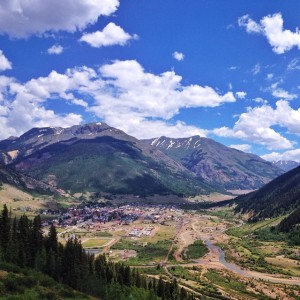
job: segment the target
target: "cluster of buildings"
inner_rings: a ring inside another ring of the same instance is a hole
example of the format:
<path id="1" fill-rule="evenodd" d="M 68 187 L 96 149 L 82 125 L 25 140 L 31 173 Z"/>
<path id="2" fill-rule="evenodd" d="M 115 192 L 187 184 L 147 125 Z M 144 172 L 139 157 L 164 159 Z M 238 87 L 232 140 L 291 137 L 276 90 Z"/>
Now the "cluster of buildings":
<path id="1" fill-rule="evenodd" d="M 72 207 L 68 208 L 66 212 L 60 214 L 59 218 L 52 220 L 52 224 L 63 227 L 75 225 L 85 227 L 90 227 L 97 223 L 99 224 L 103 224 L 114 221 L 121 225 L 122 224 L 129 224 L 133 222 L 139 218 L 143 212 L 139 210 L 133 211 L 128 211 L 122 207 L 118 208 L 108 207 L 102 207 L 95 205 L 91 206 L 77 207 Z"/>
<path id="2" fill-rule="evenodd" d="M 128 225 L 133 223 L 134 221 L 139 220 L 143 223 L 149 225 L 143 228 L 134 228 L 130 233 L 131 236 L 135 236 L 150 235 L 153 228 L 149 224 L 156 223 L 164 224 L 167 221 L 178 218 L 178 212 L 174 207 L 162 206 L 160 205 L 156 206 L 152 206 L 140 204 L 125 205 L 117 207 L 107 206 L 103 207 L 100 203 L 92 203 L 88 204 L 84 204 L 79 206 L 73 206 L 67 209 L 66 211 L 58 213 L 58 217 L 48 222 L 44 221 L 43 225 L 46 226 L 52 223 L 56 226 L 62 227 L 75 226 L 89 229 L 100 230 L 104 224 L 109 223 L 113 227 L 120 225 Z"/>
<path id="3" fill-rule="evenodd" d="M 128 234 L 129 236 L 133 237 L 150 236 L 153 229 L 153 227 L 151 226 L 147 227 L 144 227 L 146 228 L 140 227 L 136 227 L 131 230 Z"/>

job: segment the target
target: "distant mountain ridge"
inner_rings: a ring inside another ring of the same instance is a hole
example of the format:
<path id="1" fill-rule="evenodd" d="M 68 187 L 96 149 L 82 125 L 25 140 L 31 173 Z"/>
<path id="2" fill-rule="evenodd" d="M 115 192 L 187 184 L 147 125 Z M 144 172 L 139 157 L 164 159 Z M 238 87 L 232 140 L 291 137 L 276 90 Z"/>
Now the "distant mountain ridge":
<path id="1" fill-rule="evenodd" d="M 220 185 L 227 189 L 256 189 L 283 173 L 280 169 L 256 155 L 247 153 L 231 148 L 225 146 L 211 139 L 198 136 L 194 136 L 187 138 L 170 138 L 162 136 L 160 138 L 144 140 L 143 142 L 157 148 L 181 164 L 196 175 L 196 176 L 213 185 Z"/>
<path id="2" fill-rule="evenodd" d="M 96 123 L 91 123 L 83 125 L 77 125 L 67 128 L 55 127 L 37 128 L 33 128 L 19 137 L 11 137 L 0 142 L 0 147 L 2 163 L 8 164 L 15 160 L 17 157 L 29 155 L 38 150 L 40 150 L 48 146 L 59 142 L 74 141 L 78 139 L 94 139 L 95 137 L 106 136 L 112 136 L 134 141 L 135 139 L 126 134 L 122 131 L 115 128 L 111 127 L 104 123 L 100 122 Z"/>
<path id="3" fill-rule="evenodd" d="M 139 140 L 118 129 L 101 122 L 63 128 L 48 127 L 44 128 L 34 128 L 17 138 L 13 137 L 0 142 L 0 160 L 2 164 L 7 165 L 19 172 L 26 174 L 38 180 L 71 193 L 88 191 L 97 192 L 105 192 L 121 194 L 177 194 L 184 195 L 205 194 L 215 191 L 225 191 L 225 189 L 256 189 L 277 176 L 283 172 L 257 156 L 229 148 L 210 139 L 195 136 L 187 138 L 175 139 L 164 137 L 148 140 Z"/>
<path id="4" fill-rule="evenodd" d="M 3 164 L 9 165 L 19 172 L 24 173 L 59 188 L 62 188 L 72 193 L 85 191 L 106 192 L 124 194 L 186 194 L 209 193 L 214 189 L 208 184 L 200 180 L 192 173 L 183 166 L 157 149 L 146 145 L 135 138 L 123 132 L 104 123 L 92 123 L 83 125 L 73 126 L 69 128 L 33 128 L 18 138 L 12 138 L 0 142 L 0 150 Z"/>
<path id="5" fill-rule="evenodd" d="M 299 166 L 300 166 L 300 162 L 292 161 L 281 160 L 279 161 L 273 161 L 272 164 L 277 167 L 281 169 L 286 172 L 291 170 Z"/>

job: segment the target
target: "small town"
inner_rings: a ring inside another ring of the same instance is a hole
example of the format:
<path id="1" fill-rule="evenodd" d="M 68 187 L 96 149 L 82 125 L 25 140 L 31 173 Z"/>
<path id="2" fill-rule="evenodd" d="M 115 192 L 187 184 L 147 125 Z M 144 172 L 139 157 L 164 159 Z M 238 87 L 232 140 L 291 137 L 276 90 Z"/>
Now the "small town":
<path id="1" fill-rule="evenodd" d="M 300 17 L 300 0 L 279 1 L 257 0 L 251 1 L 185 0 L 0 0 L 0 300 L 78 299 L 87 300 L 300 300 Z"/>
<path id="2" fill-rule="evenodd" d="M 93 229 L 97 230 L 105 227 L 104 225 L 108 223 L 114 227 L 121 225 L 128 225 L 137 220 L 141 221 L 144 224 L 159 223 L 163 225 L 166 222 L 172 220 L 178 221 L 178 218 L 182 215 L 182 211 L 172 206 L 166 206 L 160 205 L 150 206 L 141 204 L 127 205 L 117 207 L 102 207 L 98 204 L 92 204 L 82 207 L 77 207 L 73 206 L 67 209 L 67 211 L 59 214 L 59 217 L 50 221 L 45 221 L 42 226 L 48 226 L 51 222 L 57 227 L 63 228 L 76 225 L 78 228 Z M 57 214 L 58 211 L 51 212 L 49 210 L 42 212 L 46 214 L 52 213 Z M 137 230 L 138 233 L 141 230 Z"/>

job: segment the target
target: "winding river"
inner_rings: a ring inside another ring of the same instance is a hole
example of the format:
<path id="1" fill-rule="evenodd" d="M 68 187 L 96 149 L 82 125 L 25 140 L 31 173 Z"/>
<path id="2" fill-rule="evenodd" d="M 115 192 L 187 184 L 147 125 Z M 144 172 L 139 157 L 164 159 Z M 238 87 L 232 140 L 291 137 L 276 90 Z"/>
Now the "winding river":
<path id="1" fill-rule="evenodd" d="M 246 276 L 248 275 L 246 270 L 243 269 L 237 265 L 227 262 L 225 258 L 225 253 L 220 247 L 213 244 L 212 243 L 210 240 L 205 240 L 204 242 L 209 249 L 210 251 L 219 253 L 219 262 L 227 269 L 241 275 Z M 250 277 L 249 275 L 248 277 Z"/>
<path id="2" fill-rule="evenodd" d="M 292 277 L 286 278 L 271 276 L 270 274 L 247 270 L 242 268 L 235 264 L 227 262 L 225 258 L 225 253 L 220 247 L 215 245 L 209 240 L 205 240 L 204 242 L 209 249 L 210 251 L 220 254 L 218 256 L 220 264 L 221 264 L 228 270 L 232 271 L 232 272 L 249 278 L 260 279 L 275 283 L 278 283 L 294 285 L 299 285 L 300 287 L 300 278 L 298 277 Z"/>

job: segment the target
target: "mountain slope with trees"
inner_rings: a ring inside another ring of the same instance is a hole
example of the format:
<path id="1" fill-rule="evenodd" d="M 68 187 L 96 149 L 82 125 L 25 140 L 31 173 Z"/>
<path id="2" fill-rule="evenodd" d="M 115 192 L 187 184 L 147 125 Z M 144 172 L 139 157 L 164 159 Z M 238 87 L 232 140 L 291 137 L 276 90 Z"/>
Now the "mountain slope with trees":
<path id="1" fill-rule="evenodd" d="M 164 136 L 156 139 L 144 140 L 144 143 L 157 148 L 181 164 L 196 175 L 199 178 L 213 185 L 218 185 L 222 186 L 226 189 L 257 189 L 283 173 L 283 171 L 270 163 L 253 154 L 247 153 L 231 148 L 225 146 L 211 139 L 198 136 L 194 136 L 187 138 L 169 138 Z"/>
<path id="2" fill-rule="evenodd" d="M 294 210 L 300 207 L 300 167 L 298 167 L 278 177 L 260 189 L 249 194 L 240 196 L 236 198 L 237 206 L 235 211 L 244 213 L 249 212 L 252 214 L 251 220 L 260 220 L 265 218 L 269 218 L 292 212 Z"/>
<path id="3" fill-rule="evenodd" d="M 2 151 L 2 161 L 17 171 L 28 175 L 55 187 L 64 189 L 71 193 L 90 191 L 91 192 L 105 192 L 121 194 L 138 194 L 142 195 L 157 194 L 174 194 L 185 195 L 210 193 L 214 188 L 196 177 L 193 173 L 157 149 L 147 146 L 136 139 L 119 130 L 102 123 L 92 123 L 90 124 L 74 126 L 69 128 L 34 128 L 18 138 L 13 138 L 0 142 L 0 151 Z"/>
<path id="4" fill-rule="evenodd" d="M 67 128 L 33 128 L 19 137 L 13 137 L 0 142 L 0 161 L 5 165 L 9 166 L 22 173 L 72 194 L 78 192 L 105 192 L 119 194 L 134 194 L 145 195 L 158 194 L 162 195 L 171 194 L 184 195 L 207 194 L 217 191 L 222 192 L 229 189 L 256 189 L 284 172 L 255 155 L 227 147 L 210 139 L 195 136 L 189 138 L 173 139 L 164 137 L 150 140 L 139 140 L 118 129 L 111 127 L 104 123 L 91 123 L 83 125 L 78 125 Z"/>
<path id="5" fill-rule="evenodd" d="M 279 222 L 279 224 L 270 228 L 271 232 L 270 237 L 274 234 L 277 239 L 276 233 L 280 232 L 285 234 L 283 235 L 288 241 L 290 245 L 300 245 L 300 167 L 297 167 L 275 179 L 259 190 L 246 195 L 239 196 L 234 200 L 237 204 L 235 211 L 241 213 L 246 213 L 250 215 L 249 221 L 254 222 L 283 215 L 287 215 L 284 219 Z"/>

